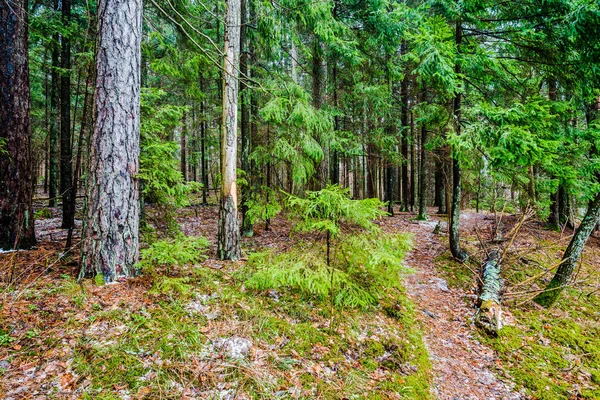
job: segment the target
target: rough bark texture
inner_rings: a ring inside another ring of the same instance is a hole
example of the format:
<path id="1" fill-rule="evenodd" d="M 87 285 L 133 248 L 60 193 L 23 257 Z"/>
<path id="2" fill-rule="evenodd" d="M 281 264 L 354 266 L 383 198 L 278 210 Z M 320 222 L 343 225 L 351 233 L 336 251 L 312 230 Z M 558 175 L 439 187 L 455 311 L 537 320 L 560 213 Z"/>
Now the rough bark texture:
<path id="1" fill-rule="evenodd" d="M 139 168 L 141 33 L 141 0 L 101 0 L 98 4 L 98 43 L 96 63 L 96 74 L 95 115 L 96 123 L 91 142 L 91 160 L 87 199 L 88 203 L 82 253 L 80 278 L 103 274 L 105 283 L 112 282 L 120 278 L 134 275 L 139 251 L 139 195 L 137 175 Z"/>
<path id="2" fill-rule="evenodd" d="M 487 258 L 482 267 L 482 284 L 480 290 L 479 301 L 479 307 L 475 319 L 475 324 L 489 333 L 496 336 L 502 326 L 501 311 L 501 304 L 500 300 L 502 285 L 501 276 L 500 253 L 495 250 L 489 253 Z"/>
<path id="3" fill-rule="evenodd" d="M 60 77 L 58 72 L 59 62 L 59 48 L 58 44 L 59 40 L 58 34 L 54 34 L 52 42 L 52 53 L 51 84 L 50 107 L 49 136 L 49 206 L 53 208 L 56 204 L 56 198 L 58 194 L 58 161 L 59 154 L 57 145 L 58 137 L 58 99 L 59 83 Z M 58 12 L 59 6 L 58 0 L 54 0 L 54 9 Z"/>
<path id="4" fill-rule="evenodd" d="M 583 249 L 595 227 L 600 217 L 600 192 L 598 192 L 590 204 L 587 211 L 581 223 L 577 229 L 568 246 L 563 255 L 562 262 L 558 268 L 553 278 L 542 293 L 533 300 L 537 303 L 545 307 L 551 306 L 558 298 L 561 292 L 571 279 L 576 266 L 582 253 Z"/>
<path id="5" fill-rule="evenodd" d="M 249 65 L 250 55 L 247 31 L 247 26 L 249 19 L 249 4 L 248 0 L 242 0 L 241 11 L 241 20 L 240 41 L 241 45 L 240 70 L 242 77 L 240 84 L 241 89 L 241 168 L 245 173 L 247 183 L 242 189 L 240 210 L 242 218 L 242 235 L 246 237 L 253 237 L 253 225 L 250 219 L 247 215 L 248 209 L 248 202 L 252 193 L 251 187 L 253 176 L 250 159 L 251 149 L 251 132 L 250 128 L 251 112 L 251 94 L 248 82 L 250 71 Z"/>
<path id="6" fill-rule="evenodd" d="M 236 175 L 237 148 L 238 88 L 240 46 L 241 0 L 228 0 L 226 4 L 226 25 L 224 41 L 225 55 L 224 59 L 222 125 L 222 145 L 221 164 L 222 182 L 218 230 L 218 255 L 221 260 L 238 260 L 241 256 L 237 202 Z"/>
<path id="7" fill-rule="evenodd" d="M 28 41 L 26 2 L 7 0 L 0 2 L 0 128 L 0 199 L 0 248 L 28 248 L 36 244 L 34 229 L 32 202 L 32 172 L 30 142 L 31 143 L 29 77 L 27 39 Z"/>
<path id="8" fill-rule="evenodd" d="M 62 70 L 61 77 L 61 100 L 60 104 L 61 112 L 60 149 L 61 154 L 60 159 L 61 163 L 60 174 L 60 190 L 62 198 L 62 207 L 63 211 L 62 228 L 65 229 L 74 227 L 74 208 L 71 203 L 75 201 L 75 196 L 71 191 L 73 179 L 71 136 L 71 104 L 70 100 L 71 88 L 71 61 L 70 40 L 67 36 L 62 36 L 61 45 L 61 66 Z M 62 0 L 62 23 L 66 26 L 70 22 L 71 4 L 70 0 Z"/>
<path id="9" fill-rule="evenodd" d="M 460 246 L 459 224 L 460 216 L 460 209 L 462 192 L 461 181 L 461 173 L 460 162 L 457 155 L 453 153 L 452 158 L 453 192 L 452 193 L 451 210 L 449 232 L 449 241 L 451 253 L 455 259 L 461 262 L 466 261 L 468 257 L 467 253 L 462 250 Z M 454 100 L 454 108 L 455 130 L 456 134 L 460 136 L 461 127 L 460 123 L 461 115 L 461 97 L 460 93 L 456 93 Z M 456 43 L 459 48 L 462 40 L 462 30 L 460 22 L 456 23 Z M 455 70 L 460 75 L 460 67 L 456 63 Z"/>

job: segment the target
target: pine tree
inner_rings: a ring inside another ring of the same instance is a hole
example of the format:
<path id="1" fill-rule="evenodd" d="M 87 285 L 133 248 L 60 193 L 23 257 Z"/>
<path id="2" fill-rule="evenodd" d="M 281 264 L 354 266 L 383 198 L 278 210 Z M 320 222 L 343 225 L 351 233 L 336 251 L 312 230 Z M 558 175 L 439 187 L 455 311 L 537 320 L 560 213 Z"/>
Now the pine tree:
<path id="1" fill-rule="evenodd" d="M 106 283 L 134 275 L 139 252 L 139 203 L 138 182 L 140 130 L 140 81 L 142 5 L 140 0 L 101 0 L 98 5 L 98 49 L 96 63 L 97 70 L 95 103 L 96 125 L 92 136 L 90 173 L 87 197 L 88 201 L 82 252 L 80 278 L 101 275 Z"/>
<path id="2" fill-rule="evenodd" d="M 32 203 L 33 171 L 31 145 L 29 67 L 28 60 L 27 1 L 20 1 L 7 0 L 0 3 L 0 248 L 6 249 L 19 248 L 29 248 L 36 244 Z"/>

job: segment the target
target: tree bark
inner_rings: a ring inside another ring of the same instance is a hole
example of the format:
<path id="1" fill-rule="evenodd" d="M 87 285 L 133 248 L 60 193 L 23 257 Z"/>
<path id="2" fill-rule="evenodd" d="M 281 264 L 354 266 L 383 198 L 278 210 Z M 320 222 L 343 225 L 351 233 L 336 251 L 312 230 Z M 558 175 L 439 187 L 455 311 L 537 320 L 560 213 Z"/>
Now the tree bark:
<path id="1" fill-rule="evenodd" d="M 421 127 L 420 159 L 419 178 L 419 206 L 417 220 L 428 220 L 427 211 L 427 190 L 428 170 L 428 166 L 427 153 L 425 147 L 427 143 L 427 128 L 424 122 Z"/>
<path id="2" fill-rule="evenodd" d="M 502 325 L 502 321 L 501 304 L 500 299 L 502 286 L 500 261 L 501 261 L 500 253 L 494 250 L 489 253 L 487 258 L 482 267 L 480 294 L 478 300 L 478 310 L 475 317 L 475 324 L 490 334 L 496 336 Z"/>
<path id="3" fill-rule="evenodd" d="M 59 170 L 58 134 L 59 126 L 58 115 L 59 99 L 58 97 L 60 76 L 58 72 L 60 52 L 59 45 L 59 36 L 57 32 L 52 37 L 51 74 L 50 116 L 49 131 L 49 208 L 56 206 L 56 199 L 58 195 L 58 176 Z M 59 4 L 58 0 L 54 0 L 54 8 L 57 13 L 59 10 Z"/>
<path id="4" fill-rule="evenodd" d="M 82 117 L 79 136 L 73 180 L 71 190 L 73 194 L 73 199 L 75 199 L 77 195 L 77 190 L 79 186 L 79 179 L 81 175 L 81 169 L 82 153 L 86 147 L 88 127 L 91 125 L 91 115 L 93 99 L 93 88 L 90 94 L 90 88 L 92 85 L 94 74 L 93 68 L 91 66 L 88 70 L 86 79 L 84 101 L 82 113 Z M 65 249 L 69 249 L 72 244 L 73 226 L 69 228 Z M 71 207 L 70 211 L 73 216 L 75 214 L 76 202 L 72 201 L 70 204 Z"/>
<path id="5" fill-rule="evenodd" d="M 327 75 L 327 65 L 325 57 L 325 45 L 316 34 L 313 38 L 312 61 L 312 101 L 314 109 L 321 109 L 325 101 L 325 91 Z M 323 152 L 323 158 L 317 164 L 315 170 L 316 174 L 314 181 L 313 189 L 318 190 L 325 186 L 329 179 L 329 144 L 324 142 L 321 138 L 316 138 L 322 148 Z"/>
<path id="6" fill-rule="evenodd" d="M 203 98 L 200 105 L 201 115 L 200 135 L 201 157 L 201 171 L 202 193 L 202 204 L 205 205 L 207 204 L 208 185 L 208 173 L 206 151 L 206 125 L 205 102 L 206 100 Z M 200 89 L 204 94 L 204 78 L 201 74 L 200 79 Z"/>
<path id="7" fill-rule="evenodd" d="M 188 170 L 187 157 L 187 111 L 184 111 L 182 118 L 182 127 L 180 141 L 180 169 L 182 176 L 183 181 L 186 182 L 188 179 L 187 168 Z"/>
<path id="8" fill-rule="evenodd" d="M 102 274 L 106 284 L 122 278 L 137 274 L 135 267 L 139 253 L 139 193 L 137 176 L 139 169 L 141 50 L 142 5 L 140 0 L 100 0 L 98 4 L 98 38 L 96 62 L 95 125 L 91 143 L 91 161 L 87 195 L 87 210 L 82 250 L 80 278 Z"/>
<path id="9" fill-rule="evenodd" d="M 67 35 L 62 35 L 61 42 L 61 84 L 60 95 L 61 99 L 60 104 L 61 113 L 60 136 L 60 159 L 61 163 L 60 172 L 60 190 L 62 198 L 62 205 L 63 215 L 61 228 L 66 229 L 74 227 L 74 208 L 70 203 L 75 201 L 75 197 L 71 192 L 71 188 L 73 179 L 72 164 L 71 131 L 71 103 L 70 99 L 71 91 L 71 61 L 70 40 Z M 68 26 L 71 18 L 71 5 L 70 0 L 62 0 L 62 22 L 63 26 Z"/>
<path id="10" fill-rule="evenodd" d="M 460 210 L 462 193 L 461 180 L 461 171 L 460 162 L 455 150 L 453 150 L 452 159 L 453 193 L 452 191 L 451 212 L 449 230 L 449 241 L 451 253 L 455 259 L 461 262 L 465 262 L 468 258 L 467 254 L 460 246 L 459 222 L 460 218 Z M 454 100 L 454 114 L 455 132 L 457 136 L 460 135 L 461 129 L 460 121 L 461 117 L 461 94 L 456 92 Z M 456 22 L 456 43 L 460 52 L 460 46 L 462 39 L 462 31 L 461 22 Z M 455 66 L 456 73 L 460 75 L 460 67 L 458 63 Z"/>
<path id="11" fill-rule="evenodd" d="M 36 244 L 32 203 L 33 180 L 32 182 L 30 107 L 27 16 L 26 1 L 7 0 L 0 2 L 0 128 L 0 199 L 0 248 L 6 249 L 29 248 Z"/>
<path id="12" fill-rule="evenodd" d="M 247 25 L 250 19 L 249 12 L 249 0 L 241 0 L 241 18 L 240 41 L 241 50 L 240 63 L 240 71 L 242 75 L 240 84 L 241 106 L 241 119 L 240 123 L 241 139 L 241 167 L 245 174 L 246 180 L 246 184 L 242 187 L 240 209 L 242 220 L 242 236 L 247 237 L 253 236 L 253 225 L 248 215 L 248 202 L 251 197 L 253 176 L 250 159 L 251 147 L 251 132 L 250 128 L 251 112 L 251 94 L 248 82 L 250 71 L 249 65 L 250 57 L 249 41 L 247 31 Z"/>
<path id="13" fill-rule="evenodd" d="M 236 174 L 237 151 L 238 85 L 240 46 L 241 0 L 228 0 L 226 4 L 226 26 L 224 40 L 224 55 L 222 126 L 222 143 L 221 164 L 222 182 L 218 230 L 218 257 L 223 260 L 238 260 L 241 256 L 237 201 Z"/>
<path id="14" fill-rule="evenodd" d="M 539 304 L 545 307 L 549 307 L 556 302 L 562 291 L 571 279 L 584 247 L 587 242 L 597 223 L 600 216 L 600 192 L 598 192 L 592 200 L 584 217 L 581 223 L 577 229 L 562 257 L 562 262 L 558 268 L 553 278 L 542 293 L 535 297 L 534 301 Z"/>

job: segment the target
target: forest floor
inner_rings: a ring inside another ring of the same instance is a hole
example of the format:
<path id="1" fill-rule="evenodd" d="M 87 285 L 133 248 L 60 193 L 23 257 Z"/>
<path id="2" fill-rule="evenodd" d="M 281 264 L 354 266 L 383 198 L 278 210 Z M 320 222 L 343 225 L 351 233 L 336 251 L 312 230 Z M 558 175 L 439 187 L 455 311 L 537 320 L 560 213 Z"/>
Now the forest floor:
<path id="1" fill-rule="evenodd" d="M 388 291 L 383 306 L 371 311 L 341 310 L 332 321 L 328 306 L 300 298 L 297 294 L 273 290 L 263 293 L 246 289 L 244 283 L 249 271 L 244 260 L 236 264 L 215 260 L 216 207 L 188 207 L 179 212 L 178 221 L 185 236 L 204 236 L 212 242 L 205 260 L 153 269 L 139 277 L 112 285 L 98 285 L 92 280 L 76 283 L 77 255 L 63 252 L 66 233 L 58 228 L 57 209 L 44 211 L 36 226 L 40 243 L 36 250 L 0 254 L 0 398 L 7 399 L 83 398 L 88 399 L 247 399 L 353 399 L 435 398 L 444 399 L 539 399 L 600 398 L 600 263 L 600 239 L 591 238 L 572 287 L 567 288 L 559 303 L 548 311 L 538 308 L 530 300 L 549 278 L 572 232 L 552 232 L 533 219 L 519 225 L 519 216 L 468 212 L 461 214 L 462 243 L 472 256 L 472 261 L 464 265 L 453 262 L 449 256 L 444 216 L 432 215 L 429 221 L 416 221 L 407 212 L 380 220 L 384 232 L 410 232 L 414 248 L 406 256 L 405 290 Z M 479 263 L 494 245 L 504 250 L 505 326 L 495 339 L 477 330 L 473 324 Z M 291 223 L 280 216 L 272 221 L 270 232 L 257 225 L 255 237 L 243 239 L 244 253 L 268 249 L 284 252 L 300 241 L 313 239 L 306 235 L 290 235 Z M 498 229 L 508 238 L 500 244 L 490 244 Z"/>

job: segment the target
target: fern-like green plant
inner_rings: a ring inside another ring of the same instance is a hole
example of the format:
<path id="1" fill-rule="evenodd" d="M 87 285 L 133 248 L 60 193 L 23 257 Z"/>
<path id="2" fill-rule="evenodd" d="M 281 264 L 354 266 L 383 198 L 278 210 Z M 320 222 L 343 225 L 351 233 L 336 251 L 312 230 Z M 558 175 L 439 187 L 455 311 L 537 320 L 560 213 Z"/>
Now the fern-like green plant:
<path id="1" fill-rule="evenodd" d="M 247 281 L 247 286 L 259 290 L 290 287 L 306 295 L 322 300 L 329 299 L 331 307 L 331 317 L 335 316 L 332 309 L 347 307 L 367 308 L 378 304 L 381 287 L 393 287 L 399 285 L 403 257 L 408 247 L 409 239 L 404 235 L 382 235 L 374 220 L 386 214 L 382 208 L 385 204 L 376 199 L 352 200 L 349 196 L 349 190 L 333 185 L 318 191 L 308 192 L 305 198 L 287 195 L 286 206 L 295 222 L 294 231 L 325 233 L 325 243 L 312 248 L 298 246 L 284 253 L 274 251 L 252 254 L 249 259 L 249 266 L 258 269 Z M 345 227 L 363 228 L 363 234 L 342 235 Z M 322 257 L 325 249 L 326 256 Z"/>
<path id="2" fill-rule="evenodd" d="M 180 235 L 174 239 L 160 240 L 151 244 L 149 248 L 141 250 L 141 260 L 137 265 L 142 269 L 153 269 L 157 267 L 166 267 L 169 269 L 175 266 L 179 267 L 201 262 L 207 259 L 206 252 L 211 243 L 204 237 L 189 237 Z"/>
<path id="3" fill-rule="evenodd" d="M 256 271 L 246 280 L 246 287 L 259 290 L 292 288 L 309 298 L 314 298 L 320 301 L 330 300 L 333 306 L 339 308 L 359 308 L 364 309 L 378 305 L 383 293 L 382 289 L 400 287 L 402 273 L 406 271 L 402 264 L 403 259 L 410 246 L 410 239 L 408 235 L 400 234 L 393 235 L 387 234 L 366 233 L 357 235 L 347 235 L 335 244 L 335 256 L 328 265 L 321 252 L 322 246 L 316 248 L 301 244 L 286 252 L 272 250 L 251 254 L 247 264 Z M 331 273 L 333 267 L 336 273 Z"/>

